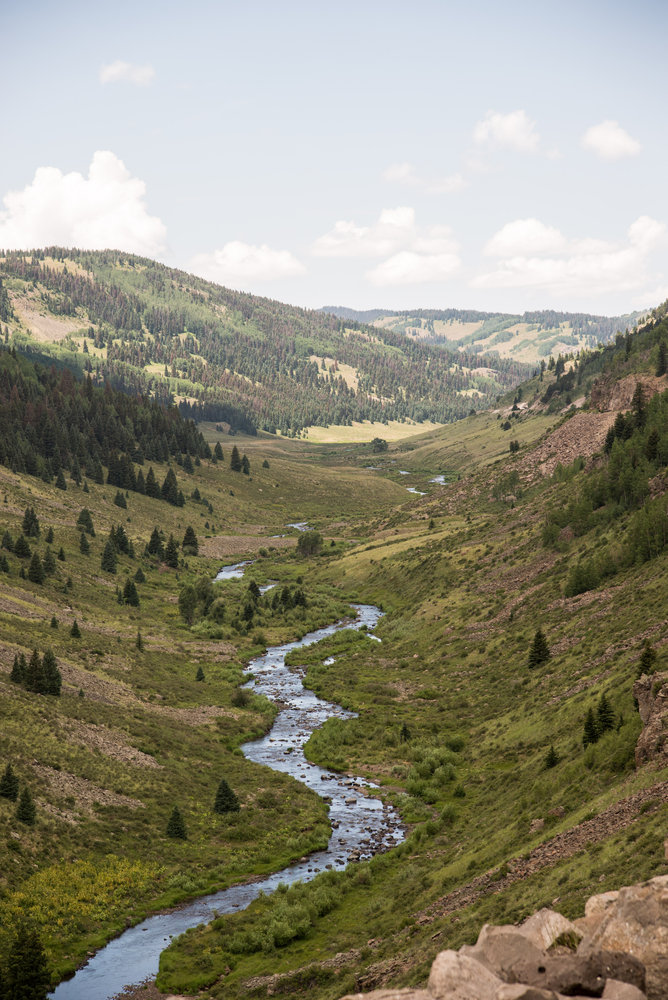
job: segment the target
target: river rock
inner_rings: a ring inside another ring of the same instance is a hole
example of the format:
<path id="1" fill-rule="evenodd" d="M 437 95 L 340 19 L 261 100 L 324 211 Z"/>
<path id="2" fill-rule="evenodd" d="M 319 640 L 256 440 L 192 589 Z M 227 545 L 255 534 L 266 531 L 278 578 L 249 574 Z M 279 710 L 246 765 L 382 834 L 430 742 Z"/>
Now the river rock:
<path id="1" fill-rule="evenodd" d="M 579 945 L 578 954 L 587 955 L 602 948 L 626 952 L 644 964 L 646 971 L 646 990 L 649 1000 L 665 1000 L 668 996 L 668 875 L 662 875 L 641 884 L 620 889 L 617 898 L 607 909 L 595 930 L 586 936 Z"/>
<path id="2" fill-rule="evenodd" d="M 470 957 L 451 950 L 447 950 L 438 954 L 432 965 L 428 983 L 428 991 L 435 1000 L 495 1000 L 498 989 L 502 984 L 501 980 L 482 963 Z"/>

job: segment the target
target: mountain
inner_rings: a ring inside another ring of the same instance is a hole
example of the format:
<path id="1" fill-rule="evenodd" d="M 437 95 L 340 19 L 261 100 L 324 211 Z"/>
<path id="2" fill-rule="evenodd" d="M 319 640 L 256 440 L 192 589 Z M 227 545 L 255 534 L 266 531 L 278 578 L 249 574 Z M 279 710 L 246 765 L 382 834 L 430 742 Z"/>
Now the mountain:
<path id="1" fill-rule="evenodd" d="M 472 406 L 482 409 L 531 372 L 527 364 L 473 351 L 435 347 L 397 333 L 233 291 L 142 258 L 115 252 L 84 252 L 51 248 L 26 254 L 12 251 L 0 259 L 0 320 L 15 343 L 34 344 L 84 371 L 133 392 L 166 395 L 178 400 L 187 415 L 214 420 L 250 433 L 260 430 L 296 435 L 309 426 L 349 425 L 356 421 L 450 422 L 467 415 Z"/>
<path id="2" fill-rule="evenodd" d="M 526 312 L 522 314 L 488 313 L 471 310 L 428 310 L 420 309 L 404 311 L 374 310 L 358 311 L 342 307 L 326 307 L 322 310 L 348 321 L 369 324 L 379 329 L 401 334 L 411 339 L 452 350 L 457 349 L 472 353 L 497 352 L 499 356 L 533 364 L 552 355 L 575 353 L 582 349 L 593 349 L 599 344 L 607 344 L 619 333 L 633 327 L 645 314 L 638 312 L 612 317 L 549 310 Z"/>

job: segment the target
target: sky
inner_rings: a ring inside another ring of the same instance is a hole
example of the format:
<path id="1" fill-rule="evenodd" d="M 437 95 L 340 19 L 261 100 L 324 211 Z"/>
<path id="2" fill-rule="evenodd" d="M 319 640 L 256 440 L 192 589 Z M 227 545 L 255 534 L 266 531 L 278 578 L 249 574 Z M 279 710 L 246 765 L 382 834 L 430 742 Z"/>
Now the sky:
<path id="1" fill-rule="evenodd" d="M 668 4 L 663 0 L 467 0 L 339 0 L 334 4 L 291 0 L 119 1 L 105 5 L 75 0 L 0 0 L 3 100 L 0 166 L 0 249 L 27 249 L 55 244 L 90 249 L 114 248 L 147 256 L 229 286 L 307 307 L 343 305 L 359 309 L 460 308 L 517 312 L 545 308 L 613 315 L 654 306 L 668 297 L 668 59 Z"/>

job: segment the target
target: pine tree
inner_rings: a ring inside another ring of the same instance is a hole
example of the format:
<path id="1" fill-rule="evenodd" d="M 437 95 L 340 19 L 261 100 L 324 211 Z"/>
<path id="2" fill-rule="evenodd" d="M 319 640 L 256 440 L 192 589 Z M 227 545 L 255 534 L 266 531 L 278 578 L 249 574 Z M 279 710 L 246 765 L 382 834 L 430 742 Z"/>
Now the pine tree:
<path id="1" fill-rule="evenodd" d="M 28 537 L 38 537 L 40 532 L 39 522 L 33 507 L 28 506 L 24 513 L 21 531 Z"/>
<path id="2" fill-rule="evenodd" d="M 38 552 L 34 552 L 32 556 L 28 570 L 28 579 L 32 582 L 38 584 L 43 584 L 45 577 L 44 567 Z"/>
<path id="3" fill-rule="evenodd" d="M 655 669 L 654 665 L 657 654 L 649 639 L 645 639 L 643 646 L 638 668 L 638 676 L 645 674 L 653 674 Z"/>
<path id="4" fill-rule="evenodd" d="M 192 526 L 187 526 L 184 535 L 182 543 L 182 549 L 185 554 L 192 555 L 198 555 L 198 541 L 196 535 Z"/>
<path id="5" fill-rule="evenodd" d="M 14 544 L 12 536 L 9 531 L 5 530 L 2 538 L 1 547 L 6 550 L 10 552 L 14 552 Z"/>
<path id="6" fill-rule="evenodd" d="M 14 544 L 14 554 L 21 559 L 27 558 L 31 556 L 31 548 L 25 536 L 20 534 Z"/>
<path id="7" fill-rule="evenodd" d="M 46 1000 L 50 984 L 50 976 L 46 956 L 37 930 L 22 919 L 16 928 L 13 941 L 8 952 L 5 966 L 4 991 L 1 995 L 6 1000 Z"/>
<path id="8" fill-rule="evenodd" d="M 59 489 L 65 491 L 67 490 L 67 486 L 66 482 L 62 468 L 59 468 L 56 479 L 55 486 Z"/>
<path id="9" fill-rule="evenodd" d="M 9 574 L 10 570 L 9 563 L 5 555 L 3 553 L 0 557 L 0 572 L 4 573 Z"/>
<path id="10" fill-rule="evenodd" d="M 231 470 L 237 472 L 241 471 L 242 467 L 242 461 L 238 449 L 236 445 L 234 445 L 232 450 L 230 462 L 230 466 Z"/>
<path id="11" fill-rule="evenodd" d="M 245 453 L 241 461 L 242 471 L 245 475 L 249 475 L 250 469 L 250 463 Z"/>
<path id="12" fill-rule="evenodd" d="M 659 345 L 658 360 L 656 371 L 656 376 L 659 377 L 665 375 L 668 370 L 668 352 L 665 341 L 661 341 Z"/>
<path id="13" fill-rule="evenodd" d="M 171 568 L 178 568 L 178 548 L 174 537 L 170 534 L 165 550 L 164 562 Z"/>
<path id="14" fill-rule="evenodd" d="M 58 552 L 57 556 L 58 560 L 63 562 L 66 561 L 65 553 L 63 547 L 61 546 Z"/>
<path id="15" fill-rule="evenodd" d="M 166 830 L 166 836 L 177 839 L 187 839 L 187 833 L 185 823 L 178 807 L 175 804 L 169 819 Z"/>
<path id="16" fill-rule="evenodd" d="M 146 581 L 146 577 L 140 565 L 137 570 L 134 576 L 135 582 L 141 584 Z"/>
<path id="17" fill-rule="evenodd" d="M 213 810 L 215 813 L 224 814 L 230 812 L 238 812 L 240 808 L 239 802 L 237 797 L 230 787 L 226 780 L 222 778 L 218 787 L 214 803 Z"/>
<path id="18" fill-rule="evenodd" d="M 58 668 L 56 658 L 52 650 L 48 647 L 43 656 L 42 663 L 43 685 L 43 693 L 59 697 L 61 692 L 62 680 L 61 674 Z"/>
<path id="19" fill-rule="evenodd" d="M 106 544 L 102 555 L 101 564 L 102 570 L 114 574 L 116 573 L 117 565 L 117 558 L 115 546 L 109 539 Z"/>
<path id="20" fill-rule="evenodd" d="M 113 503 L 120 508 L 127 509 L 127 504 L 125 496 L 119 489 L 114 498 Z"/>
<path id="21" fill-rule="evenodd" d="M 0 796 L 15 802 L 17 801 L 19 790 L 19 780 L 13 770 L 11 763 L 7 763 L 5 770 L 0 781 Z"/>
<path id="22" fill-rule="evenodd" d="M 544 769 L 550 769 L 556 766 L 559 762 L 559 758 L 553 745 L 551 745 L 545 757 L 544 762 Z"/>
<path id="23" fill-rule="evenodd" d="M 43 693 L 44 687 L 44 682 L 42 662 L 36 647 L 32 653 L 27 665 L 25 673 L 24 684 L 27 690 L 34 693 Z"/>
<path id="24" fill-rule="evenodd" d="M 154 527 L 147 548 L 148 554 L 158 556 L 161 561 L 164 557 L 164 547 L 157 527 Z"/>
<path id="25" fill-rule="evenodd" d="M 151 465 L 148 471 L 146 479 L 145 488 L 146 496 L 156 499 L 160 498 L 160 487 L 158 486 L 154 471 Z"/>
<path id="26" fill-rule="evenodd" d="M 146 486 L 142 470 L 139 468 L 136 479 L 136 492 L 142 495 L 146 495 Z"/>
<path id="27" fill-rule="evenodd" d="M 200 682 L 205 680 L 205 675 L 203 669 L 201 665 L 199 665 L 196 674 L 196 678 L 195 676 L 196 681 Z"/>
<path id="28" fill-rule="evenodd" d="M 53 544 L 54 536 L 53 528 L 49 527 L 45 536 L 45 541 L 47 545 Z"/>
<path id="29" fill-rule="evenodd" d="M 140 630 L 138 629 L 136 638 L 135 645 L 138 651 L 143 651 L 144 647 L 143 639 Z"/>
<path id="30" fill-rule="evenodd" d="M 125 604 L 135 607 L 139 607 L 139 597 L 135 583 L 131 578 L 128 578 L 125 583 L 123 591 L 123 600 Z"/>
<path id="31" fill-rule="evenodd" d="M 81 632 L 76 619 L 74 619 L 73 623 L 70 630 L 70 636 L 77 639 L 81 637 Z"/>
<path id="32" fill-rule="evenodd" d="M 25 785 L 19 796 L 16 812 L 16 819 L 28 826 L 34 825 L 36 817 L 36 808 L 32 796 L 28 787 Z"/>
<path id="33" fill-rule="evenodd" d="M 529 651 L 528 660 L 528 667 L 532 669 L 547 661 L 550 657 L 550 650 L 545 636 L 540 626 L 536 632 Z"/>
<path id="34" fill-rule="evenodd" d="M 85 533 L 82 530 L 80 537 L 79 547 L 82 554 L 87 555 L 90 553 L 90 543 L 89 543 Z"/>
<path id="35" fill-rule="evenodd" d="M 173 505 L 178 505 L 178 487 L 176 477 L 172 468 L 170 467 L 167 472 L 161 488 L 161 493 L 162 499 Z"/>
<path id="36" fill-rule="evenodd" d="M 219 441 L 217 441 L 214 450 L 214 455 L 217 460 L 222 461 L 224 457 L 222 447 Z"/>
<path id="37" fill-rule="evenodd" d="M 13 682 L 21 685 L 25 683 L 27 668 L 25 656 L 22 652 L 21 654 L 15 654 L 12 669 L 10 675 L 10 680 Z"/>
<path id="38" fill-rule="evenodd" d="M 631 403 L 631 408 L 634 415 L 635 426 L 639 428 L 643 427 L 646 421 L 646 412 L 644 391 L 641 383 L 636 383 L 633 397 Z"/>
<path id="39" fill-rule="evenodd" d="M 50 626 L 53 630 L 58 628 L 58 620 L 54 614 L 51 619 Z"/>
<path id="40" fill-rule="evenodd" d="M 91 513 L 88 508 L 83 508 L 80 513 L 77 519 L 77 526 L 80 526 L 85 532 L 93 537 L 95 536 L 95 532 L 92 519 Z"/>
<path id="41" fill-rule="evenodd" d="M 589 745 L 597 742 L 600 735 L 593 709 L 589 708 L 586 715 L 582 741 L 585 748 Z"/>
<path id="42" fill-rule="evenodd" d="M 56 563 L 51 550 L 47 545 L 43 561 L 43 568 L 46 576 L 51 576 L 55 573 L 56 567 Z"/>
<path id="43" fill-rule="evenodd" d="M 605 694 L 602 694 L 598 703 L 596 717 L 598 731 L 600 735 L 609 730 L 613 730 L 615 723 L 615 714 L 608 701 Z"/>

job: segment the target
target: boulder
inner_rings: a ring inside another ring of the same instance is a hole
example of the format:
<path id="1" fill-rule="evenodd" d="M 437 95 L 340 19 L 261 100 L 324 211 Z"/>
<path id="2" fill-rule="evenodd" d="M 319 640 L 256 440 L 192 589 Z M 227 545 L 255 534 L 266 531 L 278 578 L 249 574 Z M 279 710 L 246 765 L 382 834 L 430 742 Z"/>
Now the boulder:
<path id="1" fill-rule="evenodd" d="M 513 970 L 518 963 L 533 962 L 540 965 L 545 953 L 535 946 L 530 939 L 514 926 L 505 926 L 483 925 L 476 944 L 472 946 L 464 946 L 459 949 L 459 954 L 473 959 L 479 962 L 505 982 L 518 982 Z"/>
<path id="2" fill-rule="evenodd" d="M 633 684 L 633 693 L 638 703 L 638 707 L 643 725 L 643 729 L 638 739 L 635 752 L 636 767 L 649 761 L 656 760 L 665 765 L 668 761 L 668 673 L 656 673 L 650 675 L 644 674 Z"/>
<path id="3" fill-rule="evenodd" d="M 438 954 L 432 965 L 428 983 L 428 991 L 435 1000 L 495 1000 L 498 989 L 502 984 L 501 980 L 484 965 L 470 957 L 451 950 L 447 950 Z"/>
<path id="4" fill-rule="evenodd" d="M 602 996 L 602 1000 L 646 1000 L 646 994 L 634 985 L 616 980 L 608 978 Z"/>
<path id="5" fill-rule="evenodd" d="M 341 1000 L 433 1000 L 432 994 L 424 990 L 418 989 L 403 988 L 401 989 L 381 989 L 366 993 L 347 994 Z"/>
<path id="6" fill-rule="evenodd" d="M 546 950 L 552 946 L 561 935 L 574 935 L 578 940 L 582 935 L 575 924 L 556 911 L 547 908 L 543 908 L 530 916 L 518 927 L 519 931 L 538 948 Z"/>
<path id="7" fill-rule="evenodd" d="M 602 949 L 607 949 L 625 952 L 642 962 L 646 970 L 646 990 L 649 1000 L 665 1000 L 668 996 L 668 875 L 663 875 L 641 884 L 620 889 L 617 898 L 603 915 L 595 930 L 584 937 L 578 948 L 578 955 L 588 955 Z"/>
<path id="8" fill-rule="evenodd" d="M 495 1000 L 559 1000 L 558 995 L 551 990 L 546 990 L 522 984 L 503 984 L 497 992 Z"/>

